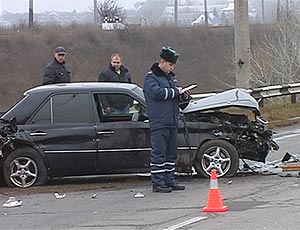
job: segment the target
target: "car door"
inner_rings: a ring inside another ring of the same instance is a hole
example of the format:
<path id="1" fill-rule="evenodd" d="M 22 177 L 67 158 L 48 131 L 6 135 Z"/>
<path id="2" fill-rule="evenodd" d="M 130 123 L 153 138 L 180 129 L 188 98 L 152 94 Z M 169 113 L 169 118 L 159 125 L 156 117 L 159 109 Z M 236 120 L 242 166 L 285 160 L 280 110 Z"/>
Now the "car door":
<path id="1" fill-rule="evenodd" d="M 125 100 L 129 101 L 129 112 L 119 113 L 105 113 L 105 110 L 102 105 L 101 100 L 107 95 L 99 94 L 100 93 L 94 95 L 95 103 L 96 104 L 99 117 L 99 121 L 96 125 L 98 149 L 97 160 L 97 169 L 99 173 L 121 173 L 144 172 L 149 170 L 150 156 L 151 150 L 149 125 L 146 116 L 142 113 L 143 109 L 140 103 L 129 96 L 124 94 L 120 96 Z"/>
<path id="2" fill-rule="evenodd" d="M 91 110 L 91 93 L 62 93 L 53 95 L 42 105 L 25 126 L 24 129 L 29 137 L 37 144 L 44 154 L 46 161 L 51 169 L 52 176 L 82 175 L 95 173 L 95 169 L 97 153 L 96 131 L 95 128 Z"/>

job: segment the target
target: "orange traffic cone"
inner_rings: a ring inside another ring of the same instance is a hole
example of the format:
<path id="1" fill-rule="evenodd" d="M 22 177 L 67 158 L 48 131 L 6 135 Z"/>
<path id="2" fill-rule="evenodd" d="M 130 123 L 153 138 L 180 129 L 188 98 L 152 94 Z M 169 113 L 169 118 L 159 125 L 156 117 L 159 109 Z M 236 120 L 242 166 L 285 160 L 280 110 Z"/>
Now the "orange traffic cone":
<path id="1" fill-rule="evenodd" d="M 210 184 L 210 188 L 208 194 L 208 198 L 206 207 L 201 210 L 204 212 L 224 212 L 228 210 L 228 207 L 223 205 L 221 193 L 218 187 L 218 183 L 216 169 L 212 169 L 211 174 Z"/>

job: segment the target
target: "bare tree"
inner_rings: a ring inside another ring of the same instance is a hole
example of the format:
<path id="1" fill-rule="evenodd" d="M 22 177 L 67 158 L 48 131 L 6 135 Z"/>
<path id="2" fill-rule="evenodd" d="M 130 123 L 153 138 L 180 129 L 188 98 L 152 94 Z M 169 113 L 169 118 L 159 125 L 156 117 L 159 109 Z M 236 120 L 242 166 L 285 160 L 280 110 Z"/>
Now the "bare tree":
<path id="1" fill-rule="evenodd" d="M 167 0 L 140 0 L 135 3 L 135 7 L 139 14 L 139 17 L 142 18 L 147 19 L 148 23 L 151 24 L 160 24 L 162 21 L 162 16 L 165 9 L 167 5 Z"/>
<path id="2" fill-rule="evenodd" d="M 116 0 L 107 0 L 103 1 L 98 1 L 97 4 L 97 9 L 98 19 L 100 23 L 104 22 L 106 20 L 112 21 L 114 20 L 123 21 L 121 22 L 125 21 L 127 16 L 125 11 L 123 7 L 118 4 Z"/>
<path id="3" fill-rule="evenodd" d="M 275 30 L 265 34 L 262 42 L 256 48 L 252 50 L 252 55 L 251 60 L 252 64 L 251 73 L 251 82 L 253 87 L 260 86 L 291 83 L 300 80 L 300 39 L 298 35 L 300 31 L 299 21 L 287 19 L 281 21 L 275 26 Z"/>

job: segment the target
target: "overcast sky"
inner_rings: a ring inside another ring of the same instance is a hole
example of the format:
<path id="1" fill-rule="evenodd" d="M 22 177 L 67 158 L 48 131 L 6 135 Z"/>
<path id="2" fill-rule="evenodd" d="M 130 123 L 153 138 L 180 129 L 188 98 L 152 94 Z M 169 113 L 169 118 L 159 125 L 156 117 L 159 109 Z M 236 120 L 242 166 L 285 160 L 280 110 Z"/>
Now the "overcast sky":
<path id="1" fill-rule="evenodd" d="M 82 11 L 90 11 L 90 7 L 92 9 L 94 0 L 33 0 L 34 7 L 34 11 L 37 12 L 41 12 L 46 10 L 49 11 L 71 11 L 75 9 L 75 10 L 79 12 Z M 29 4 L 29 0 L 0 0 L 1 10 L 6 10 L 10 12 L 28 12 Z M 123 7 L 127 9 L 134 8 L 134 3 L 138 1 L 139 0 L 117 0 Z"/>

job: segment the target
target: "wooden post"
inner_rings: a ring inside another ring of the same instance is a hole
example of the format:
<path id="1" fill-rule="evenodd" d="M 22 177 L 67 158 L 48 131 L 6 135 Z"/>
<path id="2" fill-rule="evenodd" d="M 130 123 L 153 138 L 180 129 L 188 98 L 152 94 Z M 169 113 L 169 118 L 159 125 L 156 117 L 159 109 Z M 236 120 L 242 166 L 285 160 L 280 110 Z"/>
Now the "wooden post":
<path id="1" fill-rule="evenodd" d="M 33 0 L 29 0 L 29 29 L 33 29 Z"/>
<path id="2" fill-rule="evenodd" d="M 280 0 L 277 0 L 277 9 L 276 22 L 278 23 L 280 20 Z"/>
<path id="3" fill-rule="evenodd" d="M 264 4 L 264 0 L 261 1 L 262 6 L 261 4 L 262 16 L 262 24 L 266 23 L 265 22 L 265 13 Z"/>
<path id="4" fill-rule="evenodd" d="M 296 104 L 297 99 L 295 98 L 297 98 L 296 95 L 297 94 L 292 94 L 291 97 L 291 104 Z"/>
<path id="5" fill-rule="evenodd" d="M 174 22 L 177 27 L 178 24 L 178 0 L 174 0 Z"/>
<path id="6" fill-rule="evenodd" d="M 286 0 L 286 19 L 290 18 L 289 17 L 289 0 Z"/>
<path id="7" fill-rule="evenodd" d="M 208 27 L 208 15 L 207 4 L 207 0 L 204 0 L 204 8 L 205 22 L 206 27 Z"/>
<path id="8" fill-rule="evenodd" d="M 96 19 L 98 19 L 97 12 L 97 0 L 94 0 L 94 24 L 97 25 L 98 24 L 98 20 Z"/>

